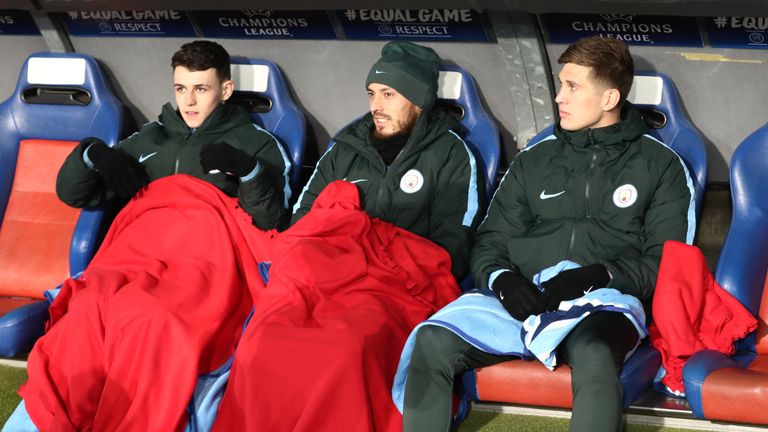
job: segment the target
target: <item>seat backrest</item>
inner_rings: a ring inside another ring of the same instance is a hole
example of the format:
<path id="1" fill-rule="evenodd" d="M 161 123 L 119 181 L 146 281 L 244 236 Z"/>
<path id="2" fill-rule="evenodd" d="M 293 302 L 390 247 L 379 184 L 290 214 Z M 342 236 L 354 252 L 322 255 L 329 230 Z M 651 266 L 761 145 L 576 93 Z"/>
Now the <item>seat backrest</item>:
<path id="1" fill-rule="evenodd" d="M 438 83 L 438 104 L 444 107 L 457 118 L 466 131 L 465 141 L 470 145 L 475 155 L 479 170 L 484 173 L 487 195 L 489 199 L 496 186 L 496 175 L 499 163 L 501 151 L 500 135 L 496 124 L 483 107 L 474 79 L 468 72 L 455 65 L 441 65 Z"/>
<path id="2" fill-rule="evenodd" d="M 88 136 L 98 136 L 112 146 L 118 139 L 122 122 L 122 107 L 108 88 L 102 72 L 94 58 L 81 54 L 39 53 L 30 56 L 23 65 L 15 91 L 0 107 L 0 247 L 0 296 L 42 297 L 43 291 L 62 281 L 72 272 L 82 270 L 71 268 L 71 253 L 81 261 L 88 261 L 83 256 L 94 251 L 99 229 L 98 221 L 78 222 L 79 211 L 68 207 L 59 201 L 55 192 L 55 181 L 59 168 L 70 151 L 80 140 Z M 73 234 L 77 223 L 82 234 L 76 239 Z"/>
<path id="3" fill-rule="evenodd" d="M 765 292 L 766 276 L 768 269 L 768 186 L 768 123 L 750 135 L 741 143 L 732 156 L 730 168 L 730 177 L 733 208 L 731 224 L 721 251 L 716 272 L 716 279 L 721 286 L 740 301 L 752 314 L 759 317 L 758 340 L 755 347 L 755 337 L 751 336 L 737 346 L 742 349 L 755 349 L 762 354 L 768 354 L 768 329 L 765 324 L 768 319 L 768 296 Z M 761 310 L 761 299 L 764 304 Z"/>
<path id="4" fill-rule="evenodd" d="M 283 146 L 291 163 L 290 184 L 293 191 L 297 189 L 299 180 L 306 138 L 306 123 L 304 114 L 295 102 L 281 71 L 276 64 L 269 61 L 257 59 L 233 58 L 231 69 L 236 91 L 230 101 L 244 106 L 251 114 L 256 124 L 275 136 Z"/>
<path id="5" fill-rule="evenodd" d="M 677 152 L 685 162 L 691 176 L 696 197 L 696 214 L 699 216 L 706 184 L 708 163 L 705 143 L 698 131 L 692 125 L 682 107 L 677 90 L 671 80 L 665 74 L 658 72 L 636 72 L 631 90 L 627 98 L 638 109 L 649 128 L 650 134 Z M 551 135 L 555 125 L 550 125 L 529 141 L 528 145 L 534 144 Z"/>

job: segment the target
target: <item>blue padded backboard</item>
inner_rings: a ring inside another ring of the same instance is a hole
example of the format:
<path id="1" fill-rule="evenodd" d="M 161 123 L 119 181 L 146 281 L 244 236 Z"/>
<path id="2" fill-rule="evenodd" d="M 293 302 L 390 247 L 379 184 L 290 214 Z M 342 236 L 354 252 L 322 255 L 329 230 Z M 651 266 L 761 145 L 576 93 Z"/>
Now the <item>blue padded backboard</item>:
<path id="1" fill-rule="evenodd" d="M 462 108 L 457 117 L 467 133 L 465 137 L 466 142 L 472 147 L 485 178 L 487 196 L 490 198 L 496 186 L 496 175 L 499 163 L 501 151 L 500 137 L 497 125 L 484 109 L 474 80 L 468 72 L 455 65 L 441 65 L 438 86 L 438 98 L 441 103 L 447 102 Z"/>
<path id="2" fill-rule="evenodd" d="M 276 136 L 287 152 L 292 165 L 292 171 L 290 175 L 292 191 L 297 191 L 306 138 L 306 123 L 304 114 L 295 102 L 281 71 L 276 64 L 266 60 L 257 59 L 233 58 L 232 69 L 232 74 L 236 92 L 242 93 L 243 98 L 237 97 L 240 103 L 250 110 L 255 122 L 264 129 Z M 249 95 L 259 96 L 264 99 L 250 99 Z"/>

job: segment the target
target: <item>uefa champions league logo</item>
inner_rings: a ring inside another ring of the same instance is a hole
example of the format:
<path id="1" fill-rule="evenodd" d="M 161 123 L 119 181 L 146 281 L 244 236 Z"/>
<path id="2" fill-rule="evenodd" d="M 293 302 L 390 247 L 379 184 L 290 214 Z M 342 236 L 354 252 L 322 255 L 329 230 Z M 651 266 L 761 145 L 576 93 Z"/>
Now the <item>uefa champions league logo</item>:
<path id="1" fill-rule="evenodd" d="M 249 18 L 261 16 L 260 17 L 270 18 L 272 14 L 272 10 L 241 10 L 241 12 Z"/>
<path id="2" fill-rule="evenodd" d="M 622 14 L 612 14 L 605 13 L 599 15 L 604 19 L 609 22 L 618 21 L 623 21 L 631 24 L 634 18 L 634 15 Z"/>

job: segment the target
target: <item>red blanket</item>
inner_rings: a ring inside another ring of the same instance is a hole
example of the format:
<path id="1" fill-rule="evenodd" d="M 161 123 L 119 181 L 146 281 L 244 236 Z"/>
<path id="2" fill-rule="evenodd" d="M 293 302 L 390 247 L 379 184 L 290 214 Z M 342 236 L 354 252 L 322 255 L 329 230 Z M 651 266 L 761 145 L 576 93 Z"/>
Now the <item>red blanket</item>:
<path id="1" fill-rule="evenodd" d="M 431 242 L 392 225 L 369 217 L 360 209 L 358 191 L 354 185 L 344 182 L 333 182 L 319 196 L 310 212 L 289 230 L 281 234 L 274 247 L 270 281 L 260 295 L 255 312 L 238 347 L 229 383 L 213 430 L 221 431 L 346 431 L 400 431 L 402 419 L 391 399 L 390 393 L 402 346 L 412 328 L 458 295 L 458 287 L 450 271 L 450 258 L 444 250 Z"/>
<path id="2" fill-rule="evenodd" d="M 249 288 L 255 292 L 263 286 L 256 264 L 269 256 L 273 233 L 264 233 L 254 228 L 248 215 L 238 207 L 235 199 L 227 197 L 212 185 L 188 176 L 175 176 L 157 180 L 125 207 L 115 220 L 100 249 L 80 279 L 67 281 L 52 306 L 49 331 L 38 341 L 28 359 L 29 381 L 19 390 L 31 418 L 41 431 L 179 431 L 186 423 L 185 410 L 199 375 L 216 369 L 232 355 L 246 317 L 253 305 Z"/>
<path id="3" fill-rule="evenodd" d="M 757 327 L 757 321 L 740 302 L 719 286 L 708 269 L 704 257 L 698 248 L 675 241 L 667 241 L 664 246 L 652 305 L 654 322 L 649 328 L 651 344 L 662 354 L 662 365 L 666 372 L 661 382 L 673 391 L 684 392 L 682 377 L 683 368 L 688 358 L 698 351 L 706 349 L 716 350 L 728 355 L 733 354 L 735 341 L 746 336 Z"/>

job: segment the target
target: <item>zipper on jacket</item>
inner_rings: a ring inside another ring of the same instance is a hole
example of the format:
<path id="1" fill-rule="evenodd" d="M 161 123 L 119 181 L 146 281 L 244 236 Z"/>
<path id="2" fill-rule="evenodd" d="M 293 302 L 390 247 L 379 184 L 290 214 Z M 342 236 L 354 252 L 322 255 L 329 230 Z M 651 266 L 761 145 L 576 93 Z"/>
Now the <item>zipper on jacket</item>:
<path id="1" fill-rule="evenodd" d="M 371 209 L 374 214 L 378 214 L 380 218 L 384 218 L 387 216 L 382 214 L 382 204 L 384 193 L 383 189 L 386 182 L 388 171 L 386 164 L 384 174 L 377 183 L 377 189 L 375 195 L 375 201 Z"/>
<path id="2" fill-rule="evenodd" d="M 597 154 L 597 150 L 600 146 L 594 145 L 592 151 L 592 155 L 589 167 L 586 175 L 585 184 L 585 214 L 586 218 L 591 218 L 590 204 L 591 176 L 596 164 Z"/>
<path id="3" fill-rule="evenodd" d="M 175 164 L 174 169 L 174 174 L 178 174 L 179 172 L 180 161 L 181 151 L 183 144 L 183 142 L 176 150 Z M 193 132 L 190 132 L 184 137 L 184 141 L 186 141 L 192 136 Z"/>
<path id="4" fill-rule="evenodd" d="M 593 132 L 590 128 L 587 132 L 588 137 L 592 154 L 589 166 L 585 176 L 585 214 L 584 218 L 590 219 L 591 217 L 589 202 L 590 198 L 590 182 L 591 174 L 596 164 L 597 154 L 596 147 L 599 148 L 594 142 Z M 571 229 L 570 238 L 566 258 L 570 258 L 572 252 L 575 246 L 576 238 L 576 225 L 583 218 L 579 217 L 574 220 Z"/>
<path id="5" fill-rule="evenodd" d="M 578 218 L 571 223 L 570 236 L 570 238 L 568 248 L 567 250 L 565 259 L 570 259 L 572 251 L 573 251 L 575 245 L 576 231 L 576 225 L 580 219 Z"/>

